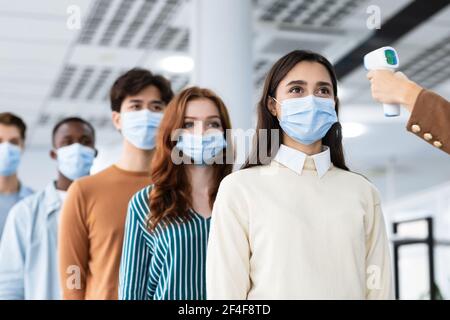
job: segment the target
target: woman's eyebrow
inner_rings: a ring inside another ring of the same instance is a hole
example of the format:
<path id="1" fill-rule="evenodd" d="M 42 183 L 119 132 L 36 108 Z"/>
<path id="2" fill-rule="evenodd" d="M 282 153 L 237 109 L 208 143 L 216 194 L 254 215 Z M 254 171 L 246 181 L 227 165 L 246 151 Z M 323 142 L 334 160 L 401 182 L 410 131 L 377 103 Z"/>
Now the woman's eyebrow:
<path id="1" fill-rule="evenodd" d="M 294 81 L 290 81 L 286 86 L 290 86 L 295 84 L 300 85 L 307 85 L 307 82 L 303 80 L 292 80 Z"/>
<path id="2" fill-rule="evenodd" d="M 322 81 L 320 81 L 315 84 L 318 86 L 327 86 L 332 87 L 332 85 L 328 82 Z"/>
<path id="3" fill-rule="evenodd" d="M 307 85 L 308 83 L 306 81 L 302 80 L 292 80 L 294 81 L 290 81 L 286 86 L 290 86 L 295 84 L 298 85 Z M 327 86 L 332 87 L 331 83 L 324 81 L 318 81 L 316 84 L 316 86 Z"/>
<path id="4" fill-rule="evenodd" d="M 196 120 L 197 119 L 201 119 L 201 117 L 185 116 L 185 119 L 192 119 Z M 206 119 L 211 119 L 216 118 L 220 119 L 220 116 L 216 115 L 214 115 L 206 117 Z"/>

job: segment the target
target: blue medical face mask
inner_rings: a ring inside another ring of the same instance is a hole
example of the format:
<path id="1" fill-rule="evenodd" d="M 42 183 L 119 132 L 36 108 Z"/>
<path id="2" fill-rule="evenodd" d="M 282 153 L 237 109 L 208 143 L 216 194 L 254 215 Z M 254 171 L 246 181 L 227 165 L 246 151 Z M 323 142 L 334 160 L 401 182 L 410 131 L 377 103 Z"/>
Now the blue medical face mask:
<path id="1" fill-rule="evenodd" d="M 147 110 L 143 110 L 134 112 L 125 112 L 121 114 L 122 118 L 122 133 L 126 140 L 127 140 L 136 147 L 143 150 L 152 150 L 155 146 L 156 134 L 163 116 L 163 114 L 158 112 L 154 112 Z"/>
<path id="2" fill-rule="evenodd" d="M 8 142 L 3 142 L 5 143 L 0 143 L 0 176 L 6 177 L 11 176 L 17 172 L 17 169 L 20 163 L 21 157 L 21 149 L 17 146 Z"/>
<path id="3" fill-rule="evenodd" d="M 85 176 L 89 175 L 94 160 L 96 155 L 96 150 L 85 146 L 78 143 L 75 143 L 68 146 L 62 147 L 56 150 L 58 166 L 58 170 L 66 177 L 71 180 L 75 180 Z"/>
<path id="4" fill-rule="evenodd" d="M 333 124 L 338 122 L 335 106 L 335 102 L 333 99 L 317 97 L 312 95 L 299 98 L 288 99 L 281 102 L 281 115 L 279 121 L 281 127 L 286 134 L 293 139 L 305 145 L 309 145 L 322 139 L 327 133 Z M 273 99 L 278 102 L 274 97 Z"/>
<path id="5" fill-rule="evenodd" d="M 181 134 L 177 142 L 176 147 L 183 152 L 183 154 L 191 158 L 194 164 L 199 165 L 208 165 L 213 164 L 215 159 L 226 146 L 226 141 L 223 135 L 223 132 L 217 131 L 219 132 L 209 133 L 202 135 L 193 134 L 186 132 Z"/>

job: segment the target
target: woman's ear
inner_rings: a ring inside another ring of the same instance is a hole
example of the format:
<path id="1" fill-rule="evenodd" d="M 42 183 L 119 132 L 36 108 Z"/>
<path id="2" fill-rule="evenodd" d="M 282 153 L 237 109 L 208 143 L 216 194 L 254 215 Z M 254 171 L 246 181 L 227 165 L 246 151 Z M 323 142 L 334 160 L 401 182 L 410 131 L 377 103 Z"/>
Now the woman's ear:
<path id="1" fill-rule="evenodd" d="M 275 100 L 271 97 L 268 97 L 267 100 L 267 107 L 269 111 L 273 116 L 277 117 L 277 111 L 276 104 Z"/>

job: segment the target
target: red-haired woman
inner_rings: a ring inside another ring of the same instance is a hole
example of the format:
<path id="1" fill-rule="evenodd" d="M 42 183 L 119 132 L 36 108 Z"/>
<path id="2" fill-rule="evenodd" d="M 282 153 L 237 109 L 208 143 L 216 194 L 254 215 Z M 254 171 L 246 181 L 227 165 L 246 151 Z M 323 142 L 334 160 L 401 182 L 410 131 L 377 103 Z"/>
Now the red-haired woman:
<path id="1" fill-rule="evenodd" d="M 212 207 L 221 180 L 232 171 L 233 151 L 227 137 L 227 129 L 232 129 L 226 107 L 220 98 L 208 89 L 193 87 L 184 90 L 174 98 L 167 108 L 158 133 L 156 150 L 151 167 L 152 178 L 154 183 L 137 193 L 130 202 L 127 216 L 120 272 L 119 299 L 153 299 L 157 300 L 206 299 L 205 269 L 207 244 Z"/>

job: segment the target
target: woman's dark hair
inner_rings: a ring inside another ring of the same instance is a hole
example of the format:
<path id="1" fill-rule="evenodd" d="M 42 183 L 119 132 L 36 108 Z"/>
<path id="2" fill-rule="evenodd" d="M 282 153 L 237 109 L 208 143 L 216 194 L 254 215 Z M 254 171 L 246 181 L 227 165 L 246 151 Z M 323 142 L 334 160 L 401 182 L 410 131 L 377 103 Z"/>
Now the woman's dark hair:
<path id="1" fill-rule="evenodd" d="M 303 61 L 316 62 L 324 66 L 329 73 L 332 82 L 336 105 L 335 104 L 336 113 L 339 114 L 339 101 L 337 97 L 337 78 L 333 66 L 326 58 L 319 54 L 310 51 L 302 50 L 296 50 L 284 56 L 275 63 L 269 72 L 266 78 L 261 98 L 257 106 L 258 112 L 257 127 L 251 154 L 242 168 L 244 169 L 269 163 L 272 158 L 276 155 L 281 143 L 281 139 L 272 143 L 277 144 L 272 146 L 271 131 L 282 132 L 278 119 L 269 111 L 268 104 L 271 97 L 275 97 L 276 91 L 280 83 L 293 68 L 299 63 Z M 341 124 L 337 121 L 329 130 L 321 142 L 330 148 L 331 160 L 335 166 L 344 170 L 349 170 L 345 163 L 342 141 L 342 129 Z M 260 148 L 266 148 L 265 152 L 266 157 L 262 159 Z M 265 138 L 265 142 L 260 140 Z"/>

